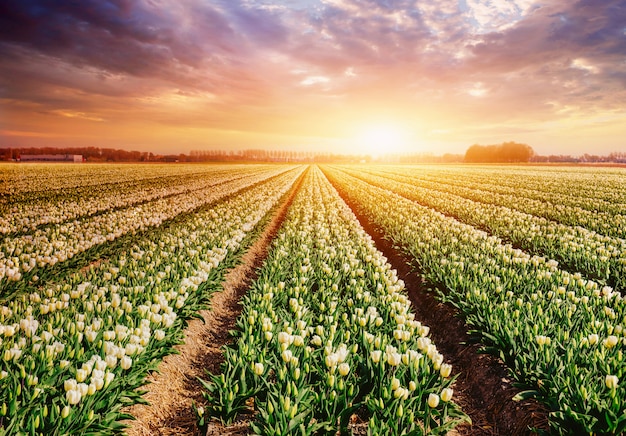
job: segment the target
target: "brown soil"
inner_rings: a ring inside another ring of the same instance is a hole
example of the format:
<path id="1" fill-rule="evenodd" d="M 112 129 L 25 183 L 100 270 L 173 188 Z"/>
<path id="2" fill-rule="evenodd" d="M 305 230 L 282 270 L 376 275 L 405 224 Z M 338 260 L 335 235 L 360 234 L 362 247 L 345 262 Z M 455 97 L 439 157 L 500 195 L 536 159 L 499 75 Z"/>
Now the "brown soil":
<path id="1" fill-rule="evenodd" d="M 287 211 L 305 176 L 303 174 L 294 185 L 287 198 L 278 208 L 263 232 L 243 256 L 240 264 L 226 275 L 222 290 L 213 294 L 211 301 L 211 309 L 201 311 L 202 320 L 198 319 L 191 320 L 185 332 L 184 343 L 176 347 L 178 354 L 169 355 L 159 364 L 158 371 L 150 374 L 147 378 L 146 393 L 143 397 L 150 405 L 137 404 L 123 411 L 134 416 L 136 420 L 125 422 L 129 426 L 126 431 L 129 436 L 168 435 L 199 435 L 192 404 L 200 405 L 204 403 L 202 395 L 203 388 L 196 377 L 207 379 L 206 370 L 217 374 L 223 361 L 222 347 L 232 341 L 229 331 L 235 328 L 235 322 L 241 311 L 240 300 L 256 277 L 256 272 L 266 258 L 269 246 L 285 217 Z M 247 425 L 238 432 L 236 425 L 231 428 L 236 433 L 219 430 L 220 434 L 247 434 Z"/>
<path id="2" fill-rule="evenodd" d="M 388 240 L 384 238 L 384 234 L 363 214 L 355 203 L 349 201 L 338 185 L 332 184 L 351 208 L 365 229 L 373 238 L 378 249 L 388 258 L 388 262 L 397 270 L 399 278 L 404 281 L 417 319 L 430 327 L 430 336 L 439 350 L 453 367 L 453 373 L 458 375 L 454 388 L 454 400 L 472 420 L 472 425 L 462 424 L 449 434 L 480 436 L 523 436 L 535 434 L 530 428 L 547 429 L 547 414 L 545 409 L 535 401 L 531 400 L 516 402 L 511 399 L 520 391 L 513 386 L 503 363 L 496 357 L 479 353 L 480 348 L 479 344 L 470 344 L 466 325 L 454 307 L 438 302 L 409 258 Z"/>

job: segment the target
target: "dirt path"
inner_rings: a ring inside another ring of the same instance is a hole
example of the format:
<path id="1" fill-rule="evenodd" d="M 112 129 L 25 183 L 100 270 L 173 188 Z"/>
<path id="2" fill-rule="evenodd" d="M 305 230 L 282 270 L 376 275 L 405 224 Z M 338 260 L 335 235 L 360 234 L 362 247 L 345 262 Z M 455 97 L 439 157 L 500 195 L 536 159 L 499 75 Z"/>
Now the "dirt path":
<path id="1" fill-rule="evenodd" d="M 364 228 L 373 238 L 378 249 L 387 257 L 389 262 L 398 273 L 398 277 L 404 280 L 417 319 L 430 327 L 430 335 L 439 350 L 453 367 L 453 374 L 458 374 L 454 394 L 455 400 L 472 420 L 472 425 L 458 426 L 451 434 L 466 436 L 524 436 L 534 434 L 529 427 L 546 429 L 547 419 L 545 410 L 535 401 L 515 402 L 511 400 L 519 390 L 512 386 L 505 366 L 500 360 L 492 356 L 478 353 L 480 346 L 476 344 L 468 344 L 467 327 L 452 306 L 438 302 L 418 272 L 414 270 L 410 259 L 389 241 L 384 238 L 384 234 L 363 214 L 354 202 L 350 202 L 337 184 L 329 177 L 334 186 L 353 211 Z"/>
<path id="2" fill-rule="evenodd" d="M 286 213 L 302 183 L 306 170 L 295 183 L 287 198 L 278 208 L 263 232 L 243 256 L 239 265 L 227 273 L 221 291 L 214 293 L 211 299 L 211 309 L 199 312 L 204 320 L 195 319 L 190 321 L 185 333 L 184 343 L 176 347 L 179 354 L 173 354 L 165 357 L 158 367 L 159 372 L 150 374 L 147 378 L 148 384 L 143 388 L 148 391 L 143 397 L 150 405 L 134 405 L 124 411 L 136 417 L 135 421 L 128 421 L 129 427 L 126 431 L 129 436 L 166 435 L 195 435 L 199 434 L 191 403 L 202 404 L 202 387 L 195 377 L 206 378 L 206 369 L 214 373 L 219 372 L 223 360 L 221 348 L 232 340 L 228 332 L 234 328 L 236 320 L 241 311 L 240 300 L 256 277 L 256 271 L 262 264 L 267 255 L 268 248 L 285 217 Z"/>

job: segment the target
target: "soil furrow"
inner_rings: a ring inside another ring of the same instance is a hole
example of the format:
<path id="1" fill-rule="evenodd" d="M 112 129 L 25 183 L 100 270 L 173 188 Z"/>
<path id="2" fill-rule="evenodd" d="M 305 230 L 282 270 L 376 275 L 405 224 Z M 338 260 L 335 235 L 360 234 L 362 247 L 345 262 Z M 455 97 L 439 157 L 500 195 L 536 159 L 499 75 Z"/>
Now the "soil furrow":
<path id="1" fill-rule="evenodd" d="M 192 319 L 185 331 L 184 342 L 176 347 L 177 353 L 168 356 L 159 364 L 158 371 L 149 375 L 147 379 L 149 384 L 144 387 L 147 391 L 143 398 L 148 401 L 148 405 L 137 404 L 124 411 L 137 418 L 126 423 L 130 426 L 125 432 L 130 436 L 165 435 L 195 435 L 199 434 L 191 404 L 203 404 L 202 392 L 203 388 L 196 377 L 207 378 L 206 371 L 217 373 L 223 360 L 222 347 L 232 341 L 229 331 L 235 328 L 236 319 L 241 311 L 240 300 L 256 277 L 258 269 L 266 258 L 269 247 L 303 181 L 306 170 L 296 182 L 285 200 L 274 212 L 273 216 L 262 233 L 242 257 L 240 264 L 227 273 L 222 289 L 211 296 L 211 309 L 200 311 L 201 319 Z"/>

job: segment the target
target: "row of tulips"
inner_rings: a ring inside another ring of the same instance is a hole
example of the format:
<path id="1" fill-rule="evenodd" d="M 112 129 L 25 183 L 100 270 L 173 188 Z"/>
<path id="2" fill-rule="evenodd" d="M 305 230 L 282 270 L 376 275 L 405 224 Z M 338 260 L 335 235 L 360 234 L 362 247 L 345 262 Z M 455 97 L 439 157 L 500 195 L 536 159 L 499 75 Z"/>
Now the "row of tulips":
<path id="1" fill-rule="evenodd" d="M 584 228 L 565 225 L 506 207 L 483 203 L 439 190 L 432 186 L 426 187 L 412 179 L 408 179 L 387 174 L 384 176 L 349 168 L 344 168 L 348 173 L 376 186 L 388 189 L 412 200 L 471 225 L 480 228 L 530 252 L 538 253 L 563 263 L 568 270 L 577 271 L 617 289 L 626 288 L 626 239 L 605 236 Z"/>
<path id="2" fill-rule="evenodd" d="M 222 372 L 205 381 L 207 405 L 197 410 L 201 427 L 214 417 L 227 425 L 243 412 L 256 412 L 251 427 L 258 435 L 325 434 L 347 433 L 355 414 L 367 420 L 368 435 L 443 434 L 466 418 L 451 400 L 453 395 L 451 369 L 428 336 L 429 328 L 414 319 L 407 296 L 403 291 L 404 285 L 360 225 L 353 214 L 317 167 L 312 167 L 289 211 L 257 280 L 244 300 L 242 313 L 237 322 L 237 342 L 226 349 Z"/>
<path id="3" fill-rule="evenodd" d="M 485 345 L 485 350 L 500 356 L 510 369 L 512 375 L 519 384 L 529 388 L 517 398 L 535 397 L 549 408 L 553 434 L 584 434 L 615 435 L 622 434 L 626 428 L 626 393 L 621 385 L 626 375 L 622 354 L 626 346 L 626 300 L 616 291 L 607 286 L 603 287 L 577 273 L 573 274 L 558 268 L 556 262 L 504 245 L 500 239 L 407 199 L 388 190 L 376 187 L 332 168 L 326 168 L 327 174 L 349 199 L 359 204 L 359 209 L 412 257 L 427 280 L 438 286 L 440 297 L 458 308 L 472 330 L 471 334 Z"/>
<path id="4" fill-rule="evenodd" d="M 243 177 L 235 178 L 231 175 L 219 176 L 214 182 L 209 178 L 203 189 L 166 197 L 153 201 L 121 209 L 114 209 L 105 213 L 54 226 L 45 227 L 27 235 L 4 238 L 0 246 L 0 295 L 8 289 L 17 285 L 13 282 L 42 279 L 43 271 L 48 271 L 48 275 L 55 273 L 52 267 L 92 248 L 109 243 L 124 235 L 137 233 L 146 229 L 157 227 L 180 214 L 188 213 L 204 205 L 211 203 L 268 178 L 287 171 L 290 167 L 269 167 L 250 173 Z"/>
<path id="5" fill-rule="evenodd" d="M 0 234 L 13 235 L 31 233 L 39 227 L 46 225 L 54 225 L 108 211 L 122 208 L 196 190 L 200 190 L 259 170 L 258 167 L 247 166 L 205 165 L 197 167 L 198 171 L 189 174 L 165 173 L 159 177 L 146 175 L 146 179 L 117 182 L 116 178 L 101 180 L 99 185 L 67 187 L 61 190 L 47 190 L 43 192 L 12 193 L 7 196 L 8 204 L 0 208 Z M 79 166 L 85 170 L 81 177 L 91 180 L 94 178 L 92 166 Z M 135 165 L 124 169 L 133 170 L 141 165 Z M 77 183 L 81 179 L 75 179 Z"/>
<path id="6" fill-rule="evenodd" d="M 456 179 L 437 178 L 431 177 L 425 180 L 417 169 L 395 169 L 385 170 L 382 174 L 400 181 L 431 190 L 439 191 L 494 206 L 503 206 L 512 210 L 541 217 L 569 226 L 580 226 L 603 235 L 622 238 L 626 237 L 626 199 L 622 203 L 603 200 L 595 198 L 580 198 L 578 192 L 580 180 L 572 178 L 568 194 L 556 194 L 544 191 L 526 190 L 519 187 L 513 187 L 503 188 L 496 185 L 497 181 L 491 181 L 489 185 L 480 184 L 476 186 L 460 177 Z M 622 185 L 626 182 L 626 172 L 621 177 Z M 381 174 L 376 168 L 374 171 Z"/>
<path id="7" fill-rule="evenodd" d="M 462 165 L 455 165 L 431 166 L 393 166 L 393 173 L 400 169 L 404 173 L 416 176 L 419 172 L 419 178 L 434 181 L 440 181 L 450 184 L 472 187 L 507 194 L 519 191 L 521 196 L 557 204 L 563 201 L 572 206 L 579 206 L 587 210 L 608 211 L 613 210 L 619 213 L 621 212 L 613 206 L 626 203 L 626 194 L 621 188 L 624 182 L 624 170 L 620 168 L 596 167 L 513 166 L 509 165 L 496 166 Z"/>
<path id="8" fill-rule="evenodd" d="M 119 420 L 127 417 L 120 411 L 123 406 L 141 400 L 137 387 L 142 385 L 147 371 L 154 368 L 161 357 L 172 352 L 172 346 L 180 341 L 185 322 L 206 304 L 211 292 L 218 287 L 225 269 L 235 261 L 238 253 L 254 236 L 259 223 L 280 200 L 302 172 L 303 168 L 296 168 L 162 227 L 156 232 L 137 239 L 130 249 L 86 271 L 69 275 L 55 285 L 14 299 L 0 309 L 0 434 L 112 434 L 122 429 Z"/>
<path id="9" fill-rule="evenodd" d="M 0 185 L 0 206 L 16 199 L 20 201 L 27 199 L 35 200 L 44 197 L 49 193 L 80 187 L 98 186 L 101 182 L 108 183 L 131 183 L 149 179 L 158 179 L 164 177 L 186 176 L 199 172 L 197 165 L 148 164 L 134 164 L 112 165 L 108 163 L 98 163 L 86 165 L 81 165 L 58 163 L 29 163 L 25 165 L 17 165 L 13 163 L 0 162 L 0 171 L 6 184 Z"/>

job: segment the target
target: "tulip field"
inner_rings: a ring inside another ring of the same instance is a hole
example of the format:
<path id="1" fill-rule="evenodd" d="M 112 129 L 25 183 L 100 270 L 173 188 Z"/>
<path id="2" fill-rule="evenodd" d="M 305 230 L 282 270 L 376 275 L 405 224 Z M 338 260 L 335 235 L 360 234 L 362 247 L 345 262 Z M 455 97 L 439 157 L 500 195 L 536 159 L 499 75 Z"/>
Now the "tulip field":
<path id="1" fill-rule="evenodd" d="M 484 344 L 485 350 L 501 357 L 523 390 L 516 399 L 535 397 L 549 408 L 553 434 L 622 434 L 626 428 L 626 396 L 620 383 L 626 373 L 623 351 L 626 346 L 626 301 L 621 294 L 626 276 L 626 240 L 615 235 L 623 234 L 622 219 L 626 210 L 626 173 L 617 169 L 595 180 L 600 185 L 596 197 L 587 184 L 581 190 L 594 201 L 604 197 L 621 206 L 605 209 L 614 219 L 616 229 L 604 235 L 578 225 L 570 226 L 563 223 L 585 214 L 574 212 L 559 222 L 522 212 L 531 203 L 521 199 L 513 209 L 499 203 L 500 198 L 468 191 L 459 175 L 440 174 L 440 183 L 427 179 L 418 168 L 348 168 L 335 167 L 325 169 L 333 183 L 400 247 L 409 255 L 427 280 L 438 285 L 440 298 L 458 308 L 474 336 Z M 591 174 L 573 172 L 543 177 L 548 187 L 555 178 L 553 195 L 577 195 L 577 185 Z M 493 192 L 500 188 L 490 189 L 490 179 L 483 179 L 480 191 Z M 600 228 L 605 217 L 600 214 L 590 227 Z M 524 183 L 539 192 L 543 184 Z M 572 176 L 570 188 L 562 182 Z M 583 210 L 596 211 L 593 204 Z"/>
<path id="2" fill-rule="evenodd" d="M 207 371 L 198 384 L 200 401 L 188 411 L 201 435 L 245 421 L 249 435 L 327 435 L 344 434 L 405 435 L 472 434 L 472 413 L 457 386 L 459 376 L 473 378 L 438 346 L 431 333 L 447 334 L 448 325 L 427 325 L 416 314 L 404 282 L 366 229 L 375 228 L 413 268 L 439 301 L 451 308 L 466 326 L 466 342 L 480 344 L 482 352 L 495 356 L 506 368 L 518 391 L 509 401 L 518 405 L 531 398 L 546 410 L 548 435 L 618 435 L 626 432 L 625 352 L 626 340 L 626 172 L 624 168 L 596 167 L 494 166 L 147 164 L 0 164 L 0 210 L 0 435 L 123 434 L 132 421 L 127 406 L 143 402 L 146 378 L 183 341 L 185 328 L 222 288 L 227 272 L 237 264 L 283 205 L 286 209 L 243 298 L 231 337 L 216 371 Z"/>
<path id="3" fill-rule="evenodd" d="M 0 307 L 1 368 L 0 375 L 0 434 L 76 434 L 120 431 L 119 420 L 125 418 L 120 407 L 141 400 L 136 388 L 142 385 L 146 372 L 180 340 L 185 321 L 207 302 L 209 295 L 220 283 L 221 271 L 235 260 L 235 255 L 258 224 L 293 184 L 304 168 L 274 167 L 254 167 L 242 170 L 209 167 L 204 173 L 189 179 L 182 193 L 160 196 L 149 208 L 132 200 L 125 207 L 113 208 L 101 214 L 89 214 L 51 227 L 45 224 L 30 231 L 23 228 L 6 236 L 2 261 L 8 271 L 3 278 L 3 301 Z M 9 210 L 18 211 L 22 198 L 36 202 L 34 186 L 28 190 L 5 193 Z M 88 253 L 93 266 L 66 267 L 68 254 Z M 64 203 L 60 197 L 70 184 L 53 193 L 41 191 L 42 201 Z M 103 244 L 115 245 L 115 250 L 105 250 L 108 257 L 102 260 L 100 251 L 88 251 Z M 117 239 L 129 233 L 133 236 L 117 243 Z M 47 257 L 56 258 L 55 262 L 45 262 Z M 110 216 L 106 221 L 100 220 L 103 215 Z M 76 231 L 64 233 L 70 227 Z M 40 232 L 46 236 L 33 237 Z"/>
<path id="4" fill-rule="evenodd" d="M 428 336 L 429 328 L 413 317 L 407 296 L 402 292 L 404 286 L 346 205 L 317 168 L 308 173 L 305 184 L 292 206 L 258 279 L 245 299 L 243 312 L 238 324 L 240 334 L 234 347 L 227 350 L 223 372 L 205 383 L 209 408 L 204 411 L 228 424 L 253 396 L 258 413 L 251 427 L 256 434 L 276 435 L 295 434 L 331 434 L 347 430 L 350 417 L 361 408 L 368 417 L 370 434 L 381 435 L 413 433 L 443 434 L 464 418 L 453 400 L 451 369 Z"/>

